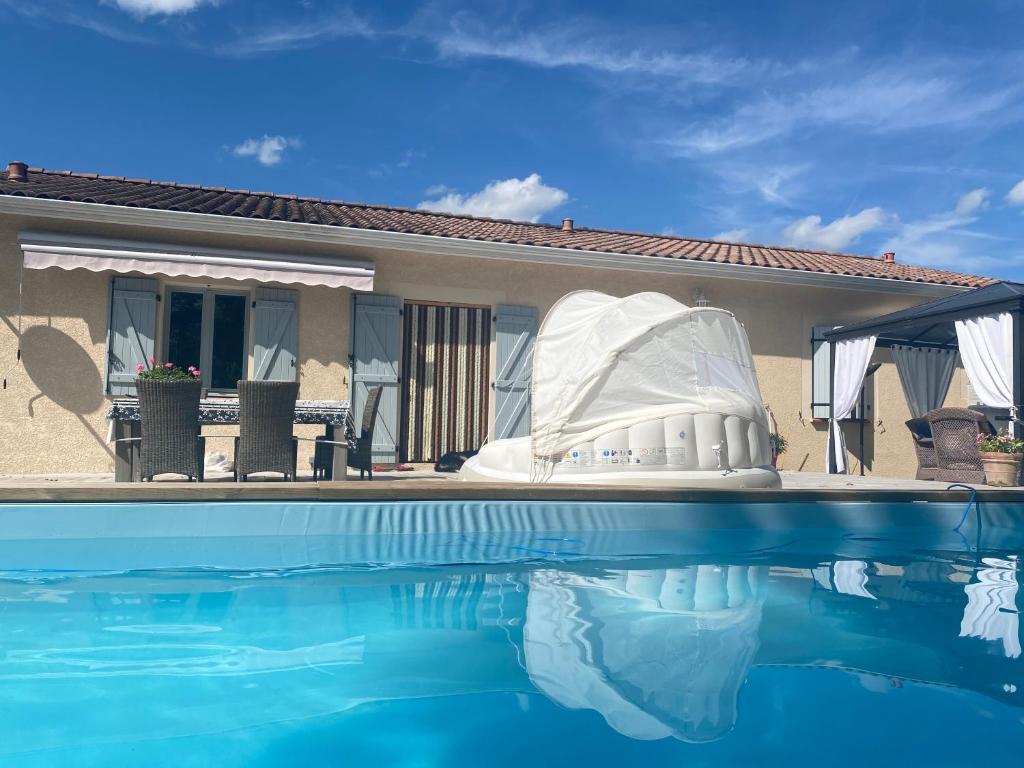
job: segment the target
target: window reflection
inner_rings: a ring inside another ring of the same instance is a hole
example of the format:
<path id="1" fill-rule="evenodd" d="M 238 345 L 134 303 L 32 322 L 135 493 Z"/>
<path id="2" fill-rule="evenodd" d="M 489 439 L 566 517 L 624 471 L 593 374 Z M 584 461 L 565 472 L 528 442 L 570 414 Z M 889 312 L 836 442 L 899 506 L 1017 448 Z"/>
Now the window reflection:
<path id="1" fill-rule="evenodd" d="M 214 298 L 214 319 L 210 387 L 217 389 L 234 389 L 238 380 L 244 379 L 245 345 L 245 321 L 247 306 L 247 298 L 241 295 L 217 294 Z"/>
<path id="2" fill-rule="evenodd" d="M 183 291 L 173 291 L 170 295 L 170 302 L 167 353 L 167 360 L 184 369 L 191 365 L 201 369 L 202 324 L 203 308 L 203 294 Z"/>

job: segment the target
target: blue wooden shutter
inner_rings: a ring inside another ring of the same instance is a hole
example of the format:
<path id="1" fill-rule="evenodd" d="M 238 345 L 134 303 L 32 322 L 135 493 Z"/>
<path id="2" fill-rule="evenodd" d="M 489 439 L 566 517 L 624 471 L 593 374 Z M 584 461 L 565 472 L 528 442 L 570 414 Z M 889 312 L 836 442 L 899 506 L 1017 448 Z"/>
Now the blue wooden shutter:
<path id="1" fill-rule="evenodd" d="M 154 356 L 158 281 L 150 279 L 128 278 L 117 278 L 112 282 L 109 329 L 108 333 L 107 376 L 107 392 L 113 395 L 136 395 L 134 380 L 137 374 L 136 367 L 140 364 L 149 367 L 149 359 Z"/>
<path id="2" fill-rule="evenodd" d="M 824 334 L 832 330 L 837 326 L 831 325 L 814 326 L 812 330 L 812 404 L 811 408 L 812 418 L 821 419 L 826 419 L 830 417 L 831 390 L 830 385 L 832 374 L 831 368 L 830 343 L 824 339 Z"/>
<path id="3" fill-rule="evenodd" d="M 498 305 L 496 316 L 496 363 L 495 396 L 495 438 L 500 439 L 530 435 L 531 430 L 530 396 L 533 362 L 533 350 L 537 329 L 537 309 L 531 307 Z"/>
<path id="4" fill-rule="evenodd" d="M 297 292 L 284 289 L 259 289 L 254 306 L 254 361 L 253 380 L 294 381 L 297 377 L 297 367 L 296 363 L 298 342 L 297 309 Z"/>
<path id="5" fill-rule="evenodd" d="M 392 463 L 397 461 L 399 425 L 398 397 L 399 387 L 400 314 L 401 300 L 397 297 L 356 293 L 354 297 L 354 313 L 352 355 L 352 402 L 356 426 L 361 423 L 363 409 L 370 387 L 382 386 L 383 390 L 374 435 L 372 452 L 374 462 Z"/>

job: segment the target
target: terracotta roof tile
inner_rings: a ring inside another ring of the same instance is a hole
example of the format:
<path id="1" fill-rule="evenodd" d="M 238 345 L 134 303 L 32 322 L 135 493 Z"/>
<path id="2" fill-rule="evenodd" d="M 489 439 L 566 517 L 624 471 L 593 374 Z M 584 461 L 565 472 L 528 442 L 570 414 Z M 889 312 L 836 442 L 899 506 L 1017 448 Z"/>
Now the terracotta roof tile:
<path id="1" fill-rule="evenodd" d="M 110 205 L 387 231 L 474 240 L 697 261 L 713 262 L 968 287 L 976 287 L 995 282 L 988 278 L 902 263 L 889 264 L 873 257 L 750 244 L 720 242 L 662 235 L 583 228 L 566 231 L 557 226 L 455 215 L 402 208 L 233 189 L 36 168 L 29 168 L 26 181 L 9 181 L 6 172 L 0 172 L 0 195 L 6 195 L 100 203 Z"/>

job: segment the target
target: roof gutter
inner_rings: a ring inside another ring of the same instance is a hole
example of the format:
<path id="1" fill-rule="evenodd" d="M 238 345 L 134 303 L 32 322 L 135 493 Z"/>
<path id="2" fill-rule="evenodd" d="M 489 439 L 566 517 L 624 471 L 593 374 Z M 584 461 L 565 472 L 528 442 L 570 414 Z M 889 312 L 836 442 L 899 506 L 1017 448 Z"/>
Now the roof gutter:
<path id="1" fill-rule="evenodd" d="M 772 283 L 934 297 L 946 296 L 972 289 L 968 287 L 757 266 L 506 243 L 335 226 L 237 217 L 6 195 L 0 195 L 0 213 L 73 221 L 166 228 L 173 230 L 274 238 L 299 242 L 424 253 L 439 255 L 570 266 L 615 269 Z"/>

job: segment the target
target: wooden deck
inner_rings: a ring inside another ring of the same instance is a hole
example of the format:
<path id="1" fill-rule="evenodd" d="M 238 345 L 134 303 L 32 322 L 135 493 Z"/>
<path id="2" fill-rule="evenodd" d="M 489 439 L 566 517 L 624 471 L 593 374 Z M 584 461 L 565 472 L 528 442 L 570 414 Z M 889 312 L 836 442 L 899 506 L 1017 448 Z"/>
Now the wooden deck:
<path id="1" fill-rule="evenodd" d="M 695 503 L 707 502 L 781 503 L 814 501 L 851 502 L 959 501 L 968 499 L 969 493 L 963 490 L 948 491 L 939 484 L 923 487 L 848 482 L 844 486 L 743 490 L 714 490 L 635 488 L 617 486 L 502 484 L 465 483 L 423 478 L 361 482 L 214 482 L 206 483 L 166 482 L 144 483 L 84 482 L 22 479 L 15 483 L 8 477 L 0 485 L 0 503 L 63 502 L 92 502 L 275 501 L 388 502 L 449 500 L 472 501 L 686 502 Z M 1024 502 L 1024 489 L 978 488 L 978 498 L 983 500 Z"/>

